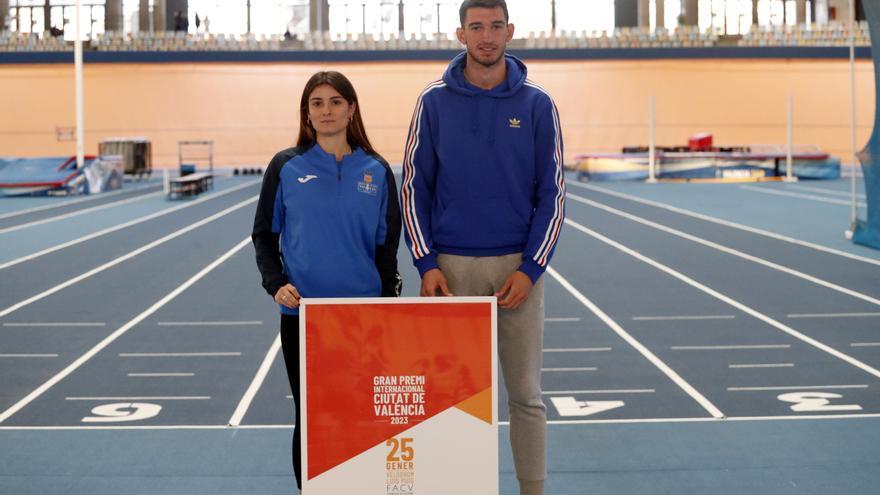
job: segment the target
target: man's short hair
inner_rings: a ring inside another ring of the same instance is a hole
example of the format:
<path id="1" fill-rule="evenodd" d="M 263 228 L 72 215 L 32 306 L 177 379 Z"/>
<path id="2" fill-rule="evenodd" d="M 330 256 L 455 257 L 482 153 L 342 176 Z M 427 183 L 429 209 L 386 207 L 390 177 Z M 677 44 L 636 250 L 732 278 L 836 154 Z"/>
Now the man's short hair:
<path id="1" fill-rule="evenodd" d="M 502 8 L 504 14 L 505 22 L 509 22 L 509 15 L 507 5 L 505 0 L 466 0 L 462 2 L 459 11 L 461 27 L 465 27 L 466 13 L 469 8 L 482 8 L 493 9 L 498 7 Z"/>

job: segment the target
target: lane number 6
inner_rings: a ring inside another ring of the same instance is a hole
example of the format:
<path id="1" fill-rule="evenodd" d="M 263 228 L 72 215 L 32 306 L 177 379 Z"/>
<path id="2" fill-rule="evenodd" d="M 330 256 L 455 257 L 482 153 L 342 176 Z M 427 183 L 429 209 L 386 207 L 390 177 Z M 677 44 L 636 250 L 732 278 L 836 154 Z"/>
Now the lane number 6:
<path id="1" fill-rule="evenodd" d="M 87 423 L 107 423 L 137 421 L 151 418 L 157 416 L 162 408 L 160 405 L 149 403 L 113 403 L 96 406 L 91 412 L 95 415 L 82 418 L 82 422 Z"/>

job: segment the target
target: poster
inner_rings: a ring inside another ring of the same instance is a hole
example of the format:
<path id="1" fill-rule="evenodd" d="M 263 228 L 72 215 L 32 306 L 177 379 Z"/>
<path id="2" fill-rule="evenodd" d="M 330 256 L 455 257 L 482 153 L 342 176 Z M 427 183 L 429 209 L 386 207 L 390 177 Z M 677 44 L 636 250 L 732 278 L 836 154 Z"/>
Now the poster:
<path id="1" fill-rule="evenodd" d="M 498 494 L 497 370 L 496 299 L 491 297 L 303 299 L 300 312 L 300 341 L 303 441 L 303 495 L 336 495 L 343 493 L 398 495 L 447 495 L 451 493 Z"/>

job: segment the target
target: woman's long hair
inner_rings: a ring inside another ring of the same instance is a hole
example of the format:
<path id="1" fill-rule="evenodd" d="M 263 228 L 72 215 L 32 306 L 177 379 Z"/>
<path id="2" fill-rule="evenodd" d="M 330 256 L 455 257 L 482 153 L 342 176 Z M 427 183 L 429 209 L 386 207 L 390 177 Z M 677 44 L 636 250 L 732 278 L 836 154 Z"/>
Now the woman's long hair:
<path id="1" fill-rule="evenodd" d="M 342 74 L 336 71 L 322 71 L 314 74 L 308 81 L 302 93 L 300 109 L 300 128 L 297 143 L 297 147 L 312 147 L 316 142 L 316 131 L 309 121 L 309 98 L 314 89 L 321 85 L 328 85 L 335 89 L 350 105 L 355 104 L 355 111 L 346 129 L 347 142 L 352 149 L 359 147 L 369 154 L 375 154 L 374 150 L 368 139 L 361 116 L 357 95 L 351 82 Z"/>

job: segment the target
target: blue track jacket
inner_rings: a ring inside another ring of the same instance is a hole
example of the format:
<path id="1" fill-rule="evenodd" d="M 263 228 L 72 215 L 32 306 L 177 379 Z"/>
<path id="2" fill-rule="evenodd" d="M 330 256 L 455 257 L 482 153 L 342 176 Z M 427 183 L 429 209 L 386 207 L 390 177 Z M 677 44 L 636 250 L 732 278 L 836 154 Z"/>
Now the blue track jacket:
<path id="1" fill-rule="evenodd" d="M 463 73 L 466 54 L 462 53 L 451 62 L 442 79 L 432 83 L 420 94 L 411 123 L 405 150 L 401 199 L 406 241 L 420 274 L 437 267 L 437 253 L 471 256 L 495 256 L 523 252 L 523 260 L 519 269 L 535 282 L 546 269 L 559 236 L 564 216 L 563 146 L 558 112 L 549 94 L 528 79 L 525 65 L 515 57 L 506 54 L 507 79 L 492 90 L 484 90 L 468 83 Z"/>
<path id="2" fill-rule="evenodd" d="M 302 297 L 370 297 L 399 295 L 400 287 L 396 256 L 400 233 L 400 218 L 395 181 L 391 169 L 381 157 L 368 154 L 358 147 L 340 162 L 317 144 L 308 149 L 294 148 L 282 151 L 274 157 L 265 174 L 254 223 L 253 237 L 264 288 L 272 296 L 288 281 L 295 286 Z M 280 306 L 283 314 L 298 315 L 298 310 Z"/>

